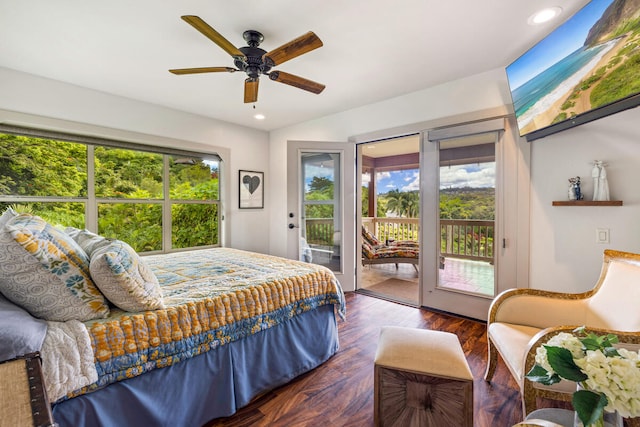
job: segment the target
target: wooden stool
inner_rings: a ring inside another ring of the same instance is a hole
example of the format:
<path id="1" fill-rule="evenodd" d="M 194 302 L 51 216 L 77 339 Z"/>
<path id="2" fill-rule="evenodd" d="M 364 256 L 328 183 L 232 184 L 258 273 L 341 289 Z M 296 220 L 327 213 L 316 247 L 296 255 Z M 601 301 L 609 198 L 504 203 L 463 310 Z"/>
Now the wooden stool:
<path id="1" fill-rule="evenodd" d="M 437 427 L 450 426 L 473 427 L 473 378 L 457 336 L 447 332 L 387 326 L 381 329 L 374 365 L 374 426 L 426 426 Z"/>

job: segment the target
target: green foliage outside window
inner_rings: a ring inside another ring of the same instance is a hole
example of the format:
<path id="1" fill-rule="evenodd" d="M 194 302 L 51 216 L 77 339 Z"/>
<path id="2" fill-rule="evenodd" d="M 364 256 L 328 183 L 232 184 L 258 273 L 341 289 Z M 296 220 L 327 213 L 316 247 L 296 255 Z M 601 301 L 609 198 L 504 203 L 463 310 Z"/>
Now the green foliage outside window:
<path id="1" fill-rule="evenodd" d="M 0 134 L 0 195 L 37 196 L 86 197 L 87 191 L 87 149 L 85 145 L 68 142 L 34 138 L 12 135 Z"/>
<path id="2" fill-rule="evenodd" d="M 459 189 L 449 189 L 440 191 L 440 219 L 446 219 L 490 220 L 495 220 L 495 188 L 461 188 Z"/>
<path id="3" fill-rule="evenodd" d="M 172 247 L 175 249 L 218 244 L 218 206 L 214 204 L 172 204 Z"/>
<path id="4" fill-rule="evenodd" d="M 163 173 L 163 158 L 162 154 L 148 153 L 126 149 L 103 147 L 95 147 L 95 175 L 96 197 L 107 198 L 138 198 L 159 199 L 163 197 L 162 177 Z"/>
<path id="5" fill-rule="evenodd" d="M 334 185 L 333 181 L 325 177 L 314 176 L 305 193 L 305 217 L 308 219 L 329 219 L 334 217 L 334 208 L 333 204 L 312 203 L 315 201 L 332 201 L 334 198 Z"/>
<path id="6" fill-rule="evenodd" d="M 94 160 L 95 177 L 88 177 L 87 144 L 4 134 L 0 135 L 0 210 L 12 205 L 15 211 L 33 213 L 60 227 L 70 226 L 86 229 L 85 212 L 88 207 L 88 181 L 93 178 L 95 192 L 99 234 L 126 241 L 138 252 L 163 250 L 163 204 L 171 203 L 171 235 L 172 248 L 184 248 L 218 244 L 218 203 L 220 191 L 217 162 L 198 158 L 179 159 L 169 156 L 169 195 L 163 196 L 163 183 L 165 155 L 128 149 L 96 146 Z M 19 197 L 40 198 L 36 202 Z M 60 201 L 61 196 L 72 201 Z M 132 200 L 124 204 L 123 199 Z"/>
<path id="7" fill-rule="evenodd" d="M 108 237 L 125 241 L 138 252 L 157 251 L 162 250 L 162 205 L 158 204 L 128 203 L 99 203 L 98 208 L 98 234 Z"/>

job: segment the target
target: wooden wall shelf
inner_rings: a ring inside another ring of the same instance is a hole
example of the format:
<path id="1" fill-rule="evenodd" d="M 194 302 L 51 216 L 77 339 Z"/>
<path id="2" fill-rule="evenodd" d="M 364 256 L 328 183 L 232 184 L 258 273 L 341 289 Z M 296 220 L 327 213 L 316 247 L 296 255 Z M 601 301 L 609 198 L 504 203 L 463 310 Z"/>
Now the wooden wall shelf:
<path id="1" fill-rule="evenodd" d="M 551 206 L 622 206 L 624 201 L 598 201 L 576 200 L 569 200 L 565 201 L 553 201 Z"/>

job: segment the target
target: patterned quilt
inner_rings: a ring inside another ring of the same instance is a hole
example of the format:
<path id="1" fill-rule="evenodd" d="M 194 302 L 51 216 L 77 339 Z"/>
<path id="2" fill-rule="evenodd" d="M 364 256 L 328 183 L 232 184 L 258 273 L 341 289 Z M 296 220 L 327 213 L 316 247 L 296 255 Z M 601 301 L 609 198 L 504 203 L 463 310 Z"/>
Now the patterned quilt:
<path id="1" fill-rule="evenodd" d="M 335 305 L 340 316 L 344 318 L 345 312 L 344 294 L 333 273 L 324 267 L 276 257 L 226 248 L 209 249 L 143 257 L 156 275 L 161 285 L 166 309 L 133 313 L 114 309 L 108 318 L 89 321 L 83 323 L 90 342 L 97 378 L 87 375 L 93 382 L 82 387 L 69 390 L 61 389 L 49 392 L 52 401 L 72 397 L 89 392 L 115 382 L 140 375 L 148 371 L 174 364 L 281 323 L 299 314 L 327 304 Z M 65 364 L 64 360 L 58 360 L 47 365 Z M 48 348 L 59 347 L 61 343 L 49 343 Z M 58 328 L 51 322 L 50 328 L 53 332 Z M 83 342 L 83 337 L 78 336 L 76 342 Z M 47 357 L 44 347 L 42 357 Z"/>

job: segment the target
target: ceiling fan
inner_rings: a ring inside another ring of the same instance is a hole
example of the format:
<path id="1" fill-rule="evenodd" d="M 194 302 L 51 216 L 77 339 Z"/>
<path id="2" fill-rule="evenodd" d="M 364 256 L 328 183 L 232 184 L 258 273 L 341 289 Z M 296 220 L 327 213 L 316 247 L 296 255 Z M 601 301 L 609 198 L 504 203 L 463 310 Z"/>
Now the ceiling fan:
<path id="1" fill-rule="evenodd" d="M 280 71 L 270 70 L 275 66 L 308 52 L 323 46 L 322 41 L 311 31 L 279 47 L 268 52 L 259 47 L 264 38 L 260 32 L 253 30 L 248 30 L 243 33 L 243 37 L 249 46 L 237 48 L 199 17 L 191 14 L 180 17 L 224 50 L 233 57 L 235 67 L 209 67 L 174 69 L 168 70 L 172 73 L 178 75 L 217 72 L 229 72 L 244 71 L 248 77 L 245 81 L 244 92 L 244 103 L 253 103 L 257 101 L 258 94 L 259 76 L 263 74 L 268 76 L 272 80 L 292 86 L 317 94 L 324 90 L 325 85 L 291 74 Z"/>

